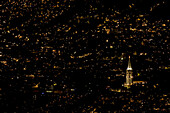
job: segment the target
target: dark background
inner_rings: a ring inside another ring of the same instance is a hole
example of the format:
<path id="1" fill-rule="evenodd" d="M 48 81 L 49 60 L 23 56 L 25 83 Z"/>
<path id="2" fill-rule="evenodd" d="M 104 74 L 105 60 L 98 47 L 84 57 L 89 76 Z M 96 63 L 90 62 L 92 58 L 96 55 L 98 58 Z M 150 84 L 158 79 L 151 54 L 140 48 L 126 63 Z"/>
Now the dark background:
<path id="1" fill-rule="evenodd" d="M 132 56 L 131 61 L 135 76 L 139 71 L 142 75 L 141 79 L 146 80 L 154 84 L 159 82 L 161 90 L 169 93 L 169 85 L 168 81 L 169 69 L 159 69 L 159 66 L 168 66 L 169 56 L 168 52 L 169 50 L 167 43 L 163 43 L 159 40 L 165 40 L 169 34 L 169 31 L 160 37 L 156 36 L 153 42 L 146 44 L 146 46 L 139 46 L 142 40 L 139 34 L 136 40 L 128 40 L 125 44 L 118 39 L 112 38 L 115 34 L 98 33 L 94 32 L 97 26 L 105 20 L 100 19 L 98 20 L 93 18 L 89 19 L 90 25 L 85 22 L 77 23 L 74 19 L 77 15 L 82 16 L 90 15 L 89 12 L 90 6 L 97 7 L 97 11 L 91 14 L 97 14 L 104 17 L 109 17 L 113 13 L 110 9 L 118 10 L 122 13 L 117 18 L 121 18 L 128 15 L 148 14 L 147 19 L 152 22 L 169 19 L 169 14 L 170 6 L 169 0 L 165 0 L 163 5 L 161 0 L 88 0 L 76 0 L 71 3 L 71 8 L 68 10 L 64 8 L 64 13 L 55 18 L 49 17 L 50 19 L 41 23 L 40 24 L 41 18 L 33 17 L 39 14 L 43 6 L 43 12 L 45 12 L 53 6 L 50 3 L 44 4 L 39 1 L 33 1 L 32 4 L 37 4 L 29 9 L 23 10 L 13 4 L 9 4 L 5 1 L 1 1 L 3 9 L 9 8 L 3 15 L 2 21 L 7 21 L 3 26 L 3 34 L 0 40 L 0 50 L 3 54 L 2 59 L 8 62 L 8 65 L 0 64 L 1 66 L 0 83 L 2 84 L 1 89 L 2 99 L 1 106 L 5 108 L 5 112 L 9 107 L 13 110 L 20 109 L 20 111 L 30 111 L 30 109 L 34 109 L 42 107 L 52 98 L 48 95 L 40 97 L 38 101 L 31 106 L 32 102 L 31 99 L 35 92 L 32 88 L 32 85 L 40 82 L 41 89 L 39 89 L 38 95 L 45 91 L 46 87 L 51 85 L 55 82 L 59 84 L 55 89 L 63 90 L 63 85 L 66 84 L 70 88 L 74 88 L 76 96 L 88 94 L 85 98 L 79 100 L 74 104 L 74 108 L 80 104 L 84 103 L 88 104 L 93 102 L 100 94 L 105 94 L 106 85 L 109 85 L 115 88 L 120 86 L 126 80 L 123 78 L 116 78 L 115 75 L 122 72 L 114 72 L 111 70 L 121 68 L 125 72 L 127 67 L 128 57 L 130 55 Z M 61 32 L 57 32 L 57 28 L 65 24 L 66 24 L 72 27 L 71 33 Z M 15 6 L 17 11 L 22 12 L 24 16 L 17 17 L 15 14 L 10 21 L 11 14 L 10 11 L 14 9 Z M 50 40 L 46 40 L 43 36 L 39 36 L 35 35 L 36 32 L 41 33 L 47 32 L 51 31 Z M 46 46 L 50 46 L 57 51 L 60 50 L 62 54 L 55 53 L 56 57 L 52 56 L 52 49 L 46 50 L 40 48 Z M 107 44 L 104 40 L 108 39 L 116 43 L 113 49 L 106 49 Z M 12 33 L 30 37 L 30 41 L 25 41 L 14 37 Z M 70 55 L 79 56 L 86 53 L 93 53 L 89 56 L 81 59 L 71 59 Z M 147 52 L 148 56 L 133 56 L 134 51 L 141 52 Z M 5 33 L 8 31 L 8 27 L 13 28 L 18 27 L 19 30 L 15 30 L 10 33 Z M 161 5 L 157 7 L 150 13 L 150 8 L 159 2 Z M 126 53 L 124 56 L 125 60 L 121 61 L 117 58 L 122 55 L 122 53 Z M 116 56 L 116 58 L 108 61 L 104 61 L 103 58 L 108 57 L 110 58 Z M 37 75 L 33 78 L 26 78 L 25 75 L 29 75 L 31 74 Z M 73 37 L 73 40 L 63 40 L 66 36 Z M 152 52 L 157 50 L 165 51 L 165 54 Z M 154 56 L 152 62 L 145 61 L 149 57 Z M 134 8 L 129 9 L 129 5 L 133 3 L 135 4 Z M 89 34 L 85 34 L 78 32 L 82 30 L 87 31 Z M 18 58 L 19 62 L 12 61 L 11 58 Z M 145 71 L 149 67 L 153 67 L 152 71 Z M 57 69 L 53 69 L 54 64 L 60 67 Z M 156 45 L 156 48 L 151 49 L 150 45 Z M 106 78 L 112 75 L 111 79 L 113 83 Z M 131 33 L 130 32 L 123 34 L 128 37 Z M 17 44 L 20 46 L 12 46 L 12 42 Z M 77 29 L 78 34 L 71 34 Z M 25 24 L 24 28 L 20 27 L 23 22 Z M 79 67 L 88 66 L 87 68 L 79 69 Z M 39 78 L 38 75 L 44 75 L 44 78 Z M 85 40 L 81 40 L 82 36 L 87 38 Z M 39 39 L 41 43 L 36 43 L 37 39 Z M 23 71 L 23 67 L 27 67 L 27 70 Z M 132 48 L 126 45 L 133 44 Z M 11 49 L 5 46 L 10 45 Z M 47 66 L 49 62 L 52 66 Z M 93 92 L 89 94 L 89 93 L 91 89 Z M 25 104 L 23 100 L 27 99 Z M 64 48 L 60 47 L 64 44 Z M 26 60 L 30 60 L 30 62 L 26 62 Z M 41 70 L 40 74 L 37 70 Z M 28 79 L 28 83 L 24 81 Z M 54 4 L 58 1 L 53 1 Z M 99 51 L 101 54 L 97 55 Z M 33 25 L 37 23 L 37 26 Z M 49 81 L 53 79 L 53 82 Z M 17 105 L 20 108 L 16 108 Z M 36 52 L 34 55 L 33 51 Z M 55 11 L 59 9 L 54 9 Z M 127 27 L 128 23 L 126 23 Z M 67 109 L 71 109 L 71 107 Z"/>

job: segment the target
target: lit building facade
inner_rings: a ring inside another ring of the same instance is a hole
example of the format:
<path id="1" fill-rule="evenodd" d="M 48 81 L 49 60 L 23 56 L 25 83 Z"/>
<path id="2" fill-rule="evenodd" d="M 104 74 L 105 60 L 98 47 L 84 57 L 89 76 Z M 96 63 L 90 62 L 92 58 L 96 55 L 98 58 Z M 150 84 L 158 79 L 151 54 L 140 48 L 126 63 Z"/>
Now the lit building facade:
<path id="1" fill-rule="evenodd" d="M 130 60 L 130 55 L 129 57 L 128 66 L 126 70 L 126 85 L 132 85 L 133 83 L 132 78 L 133 80 L 133 75 L 132 77 L 133 72 Z"/>

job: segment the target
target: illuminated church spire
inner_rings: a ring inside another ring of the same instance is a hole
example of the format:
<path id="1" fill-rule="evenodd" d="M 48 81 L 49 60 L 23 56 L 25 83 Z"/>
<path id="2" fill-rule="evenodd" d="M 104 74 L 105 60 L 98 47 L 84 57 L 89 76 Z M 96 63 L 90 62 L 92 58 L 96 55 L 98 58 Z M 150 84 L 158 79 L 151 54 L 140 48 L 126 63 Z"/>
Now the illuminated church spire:
<path id="1" fill-rule="evenodd" d="M 132 78 L 134 77 L 132 75 L 133 71 L 132 73 L 132 68 L 130 60 L 130 55 L 129 57 L 128 66 L 126 72 L 126 85 L 129 85 L 127 86 L 132 85 Z"/>
<path id="2" fill-rule="evenodd" d="M 132 70 L 130 59 L 130 55 L 129 58 L 127 70 Z"/>

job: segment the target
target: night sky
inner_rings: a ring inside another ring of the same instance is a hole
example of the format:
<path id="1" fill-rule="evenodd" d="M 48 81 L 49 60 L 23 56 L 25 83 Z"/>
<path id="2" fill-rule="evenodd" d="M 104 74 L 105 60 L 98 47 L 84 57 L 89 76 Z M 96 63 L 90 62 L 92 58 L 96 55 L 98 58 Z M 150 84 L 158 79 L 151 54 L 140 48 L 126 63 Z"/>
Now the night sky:
<path id="1" fill-rule="evenodd" d="M 0 55 L 0 107 L 2 112 L 15 112 L 19 113 L 30 112 L 47 112 L 51 113 L 55 112 L 103 112 L 113 113 L 126 112 L 169 112 L 168 106 L 170 105 L 169 96 L 169 85 L 168 80 L 170 72 L 169 56 L 170 18 L 169 12 L 170 8 L 169 0 L 79 0 L 1 0 L 1 22 Z M 125 89 L 121 86 L 125 81 L 126 70 L 129 56 L 131 56 L 131 61 L 133 72 L 134 80 L 143 81 L 147 81 L 147 85 L 135 86 L 129 89 Z M 118 89 L 122 91 L 119 93 Z"/>

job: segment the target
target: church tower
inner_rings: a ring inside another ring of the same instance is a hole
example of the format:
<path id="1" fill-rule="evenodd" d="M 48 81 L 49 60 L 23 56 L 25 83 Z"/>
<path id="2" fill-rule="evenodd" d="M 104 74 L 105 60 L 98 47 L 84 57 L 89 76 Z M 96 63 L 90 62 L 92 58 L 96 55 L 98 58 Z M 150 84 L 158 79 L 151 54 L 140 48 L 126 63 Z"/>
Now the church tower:
<path id="1" fill-rule="evenodd" d="M 129 57 L 128 66 L 126 70 L 126 85 L 129 85 L 127 86 L 132 85 L 132 77 L 133 79 L 132 73 L 133 73 L 130 60 L 130 55 Z"/>

